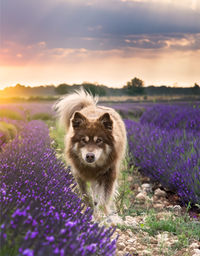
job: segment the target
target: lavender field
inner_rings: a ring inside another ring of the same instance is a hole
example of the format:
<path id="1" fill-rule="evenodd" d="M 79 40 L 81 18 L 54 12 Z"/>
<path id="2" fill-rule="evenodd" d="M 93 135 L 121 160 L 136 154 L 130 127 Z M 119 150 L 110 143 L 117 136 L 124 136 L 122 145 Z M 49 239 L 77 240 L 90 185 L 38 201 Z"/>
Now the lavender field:
<path id="1" fill-rule="evenodd" d="M 114 232 L 112 228 L 100 227 L 98 223 L 92 222 L 92 210 L 87 208 L 74 191 L 76 185 L 69 170 L 61 160 L 57 158 L 52 139 L 49 134 L 49 127 L 55 126 L 55 115 L 51 109 L 52 103 L 33 103 L 28 104 L 8 104 L 0 105 L 0 171 L 1 187 L 0 191 L 1 209 L 0 223 L 1 229 L 0 237 L 1 249 L 1 256 L 8 255 L 115 255 L 116 247 L 116 240 L 111 238 Z M 117 104 L 106 104 L 113 107 L 121 113 L 125 121 L 128 136 L 130 165 L 136 165 L 143 174 L 160 183 L 165 188 L 177 193 L 184 204 L 200 205 L 200 103 L 175 103 L 171 104 L 145 103 L 119 103 Z"/>
<path id="2" fill-rule="evenodd" d="M 111 239 L 114 229 L 101 227 L 92 221 L 92 214 L 91 209 L 87 208 L 81 200 L 73 190 L 75 183 L 69 169 L 64 166 L 64 163 L 57 159 L 54 149 L 50 146 L 52 142 L 49 136 L 49 130 L 47 125 L 43 121 L 35 120 L 30 121 L 31 117 L 26 114 L 24 107 L 19 110 L 15 107 L 9 106 L 5 106 L 1 108 L 2 117 L 0 119 L 1 128 L 0 139 L 0 171 L 1 187 L 0 191 L 1 195 L 1 214 L 0 219 L 1 231 L 0 235 L 1 255 L 77 255 L 114 255 L 116 247 L 116 241 Z M 4 131 L 2 128 L 5 123 L 12 125 L 17 131 L 14 138 L 6 142 Z M 36 114 L 35 103 L 31 112 L 32 116 Z"/>

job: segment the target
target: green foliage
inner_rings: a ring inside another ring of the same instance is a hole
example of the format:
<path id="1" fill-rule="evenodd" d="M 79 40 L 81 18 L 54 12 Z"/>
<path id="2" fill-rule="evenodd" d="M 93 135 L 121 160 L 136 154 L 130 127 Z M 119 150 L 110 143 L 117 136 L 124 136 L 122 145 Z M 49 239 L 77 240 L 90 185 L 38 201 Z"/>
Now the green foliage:
<path id="1" fill-rule="evenodd" d="M 192 221 L 187 213 L 183 216 L 173 216 L 167 217 L 163 219 L 158 220 L 155 213 L 151 212 L 146 219 L 146 222 L 140 226 L 142 229 L 147 232 L 151 235 L 155 235 L 159 232 L 164 231 L 170 232 L 177 236 L 178 236 L 179 241 L 183 244 L 188 244 L 190 239 L 193 239 L 200 240 L 200 223 L 196 221 Z"/>
<path id="2" fill-rule="evenodd" d="M 0 256 L 14 256 L 19 255 L 19 246 L 20 248 L 19 242 L 21 238 L 22 240 L 22 234 L 16 234 L 15 243 L 13 243 L 13 242 L 10 237 L 11 237 L 11 232 L 7 232 L 7 237 L 6 241 L 8 241 L 2 246 L 0 246 Z M 1 229 L 0 231 L 1 233 Z"/>
<path id="3" fill-rule="evenodd" d="M 65 132 L 64 128 L 60 127 L 58 123 L 56 123 L 55 127 L 51 126 L 49 130 L 50 132 L 50 136 L 52 139 L 52 147 L 56 150 L 57 154 L 57 157 L 63 159 L 61 160 L 65 161 L 65 159 L 63 155 L 64 149 L 65 148 L 64 143 Z"/>
<path id="4" fill-rule="evenodd" d="M 16 120 L 23 120 L 23 116 L 19 114 L 21 113 L 14 111 L 10 109 L 0 109 L 0 117 L 3 117 Z"/>
<path id="5" fill-rule="evenodd" d="M 3 140 L 3 143 L 7 143 L 8 142 L 15 137 L 17 133 L 17 129 L 14 125 L 4 122 L 0 122 L 0 131 L 3 135 L 4 136 L 0 139 Z"/>
<path id="6" fill-rule="evenodd" d="M 139 232 L 138 231 L 138 229 L 136 229 L 131 226 L 120 224 L 115 225 L 117 226 L 117 229 L 118 227 L 121 231 L 125 231 L 130 229 L 133 233 Z"/>
<path id="7" fill-rule="evenodd" d="M 66 94 L 69 92 L 69 85 L 68 85 L 64 83 L 65 84 L 61 84 L 55 88 L 55 91 L 56 93 L 61 95 Z"/>
<path id="8" fill-rule="evenodd" d="M 132 208 L 133 210 L 133 206 L 130 200 L 130 195 L 132 192 L 130 185 L 128 181 L 128 176 L 133 173 L 134 166 L 133 166 L 129 168 L 129 157 L 127 156 L 123 163 L 124 167 L 124 170 L 123 170 L 121 175 L 120 186 L 118 190 L 118 197 L 116 198 L 116 202 L 117 212 L 124 217 L 125 215 L 129 215 L 131 210 Z"/>
<path id="9" fill-rule="evenodd" d="M 33 120 L 44 120 L 42 121 L 52 120 L 53 118 L 54 117 L 50 114 L 46 113 L 37 113 L 33 115 L 33 117 L 32 115 L 30 119 Z"/>
<path id="10" fill-rule="evenodd" d="M 127 82 L 126 86 L 124 86 L 124 88 L 125 92 L 129 95 L 137 95 L 144 94 L 144 82 L 140 79 L 136 77 L 134 78 L 130 81 Z"/>

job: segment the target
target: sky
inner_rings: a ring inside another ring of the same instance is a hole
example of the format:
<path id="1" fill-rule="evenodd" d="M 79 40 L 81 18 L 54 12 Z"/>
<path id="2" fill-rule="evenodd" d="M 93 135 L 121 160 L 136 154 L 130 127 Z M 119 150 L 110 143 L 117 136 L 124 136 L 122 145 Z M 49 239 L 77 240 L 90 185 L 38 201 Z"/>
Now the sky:
<path id="1" fill-rule="evenodd" d="M 182 0 L 178 1 L 168 0 L 71 0 L 0 0 L 0 89 L 9 86 L 13 86 L 18 83 L 28 86 L 34 86 L 65 83 L 69 84 L 87 82 L 102 84 L 113 87 L 122 87 L 135 76 L 145 81 L 145 85 L 192 86 L 196 83 L 200 84 L 200 0 Z"/>

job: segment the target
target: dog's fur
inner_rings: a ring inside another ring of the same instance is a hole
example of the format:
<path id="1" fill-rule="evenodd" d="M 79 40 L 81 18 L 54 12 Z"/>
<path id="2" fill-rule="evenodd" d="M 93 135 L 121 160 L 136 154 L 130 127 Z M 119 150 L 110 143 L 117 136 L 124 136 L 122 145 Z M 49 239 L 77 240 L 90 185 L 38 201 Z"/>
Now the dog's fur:
<path id="1" fill-rule="evenodd" d="M 123 121 L 117 112 L 111 108 L 97 106 L 97 98 L 93 97 L 88 93 L 82 89 L 66 96 L 56 103 L 55 107 L 59 115 L 61 123 L 65 125 L 66 130 L 65 143 L 65 152 L 67 163 L 71 165 L 73 174 L 78 184 L 83 197 L 89 198 L 86 182 L 91 182 L 91 187 L 93 195 L 93 201 L 95 209 L 97 210 L 99 206 L 103 206 L 105 214 L 109 213 L 111 200 L 116 190 L 116 184 L 122 160 L 125 156 L 126 144 L 126 130 Z"/>

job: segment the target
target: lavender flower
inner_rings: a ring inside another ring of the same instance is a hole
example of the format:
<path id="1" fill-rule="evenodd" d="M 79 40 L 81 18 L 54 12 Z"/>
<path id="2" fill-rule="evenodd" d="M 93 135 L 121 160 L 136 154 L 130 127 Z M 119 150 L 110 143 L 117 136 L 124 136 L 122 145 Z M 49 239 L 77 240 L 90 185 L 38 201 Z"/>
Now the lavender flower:
<path id="1" fill-rule="evenodd" d="M 111 241 L 111 237 L 114 231 L 113 229 L 100 228 L 98 224 L 92 222 L 92 214 L 91 209 L 86 207 L 78 196 L 73 191 L 76 185 L 69 168 L 67 170 L 63 163 L 56 158 L 54 150 L 51 147 L 48 128 L 43 122 L 37 121 L 32 121 L 28 123 L 24 122 L 21 127 L 19 135 L 9 143 L 5 145 L 0 153 L 0 178 L 3 185 L 0 191 L 1 214 L 0 219 L 1 228 L 0 239 L 2 249 L 6 255 L 48 255 L 102 255 L 109 256 L 115 254 L 116 246 L 116 240 Z"/>
<path id="2" fill-rule="evenodd" d="M 146 124 L 143 124 L 128 120 L 125 120 L 127 129 L 130 153 L 135 164 L 141 168 L 142 172 L 153 180 L 160 182 L 165 187 L 177 192 L 183 202 L 200 203 L 200 132 L 187 132 L 182 129 L 162 129 L 150 123 Z"/>

